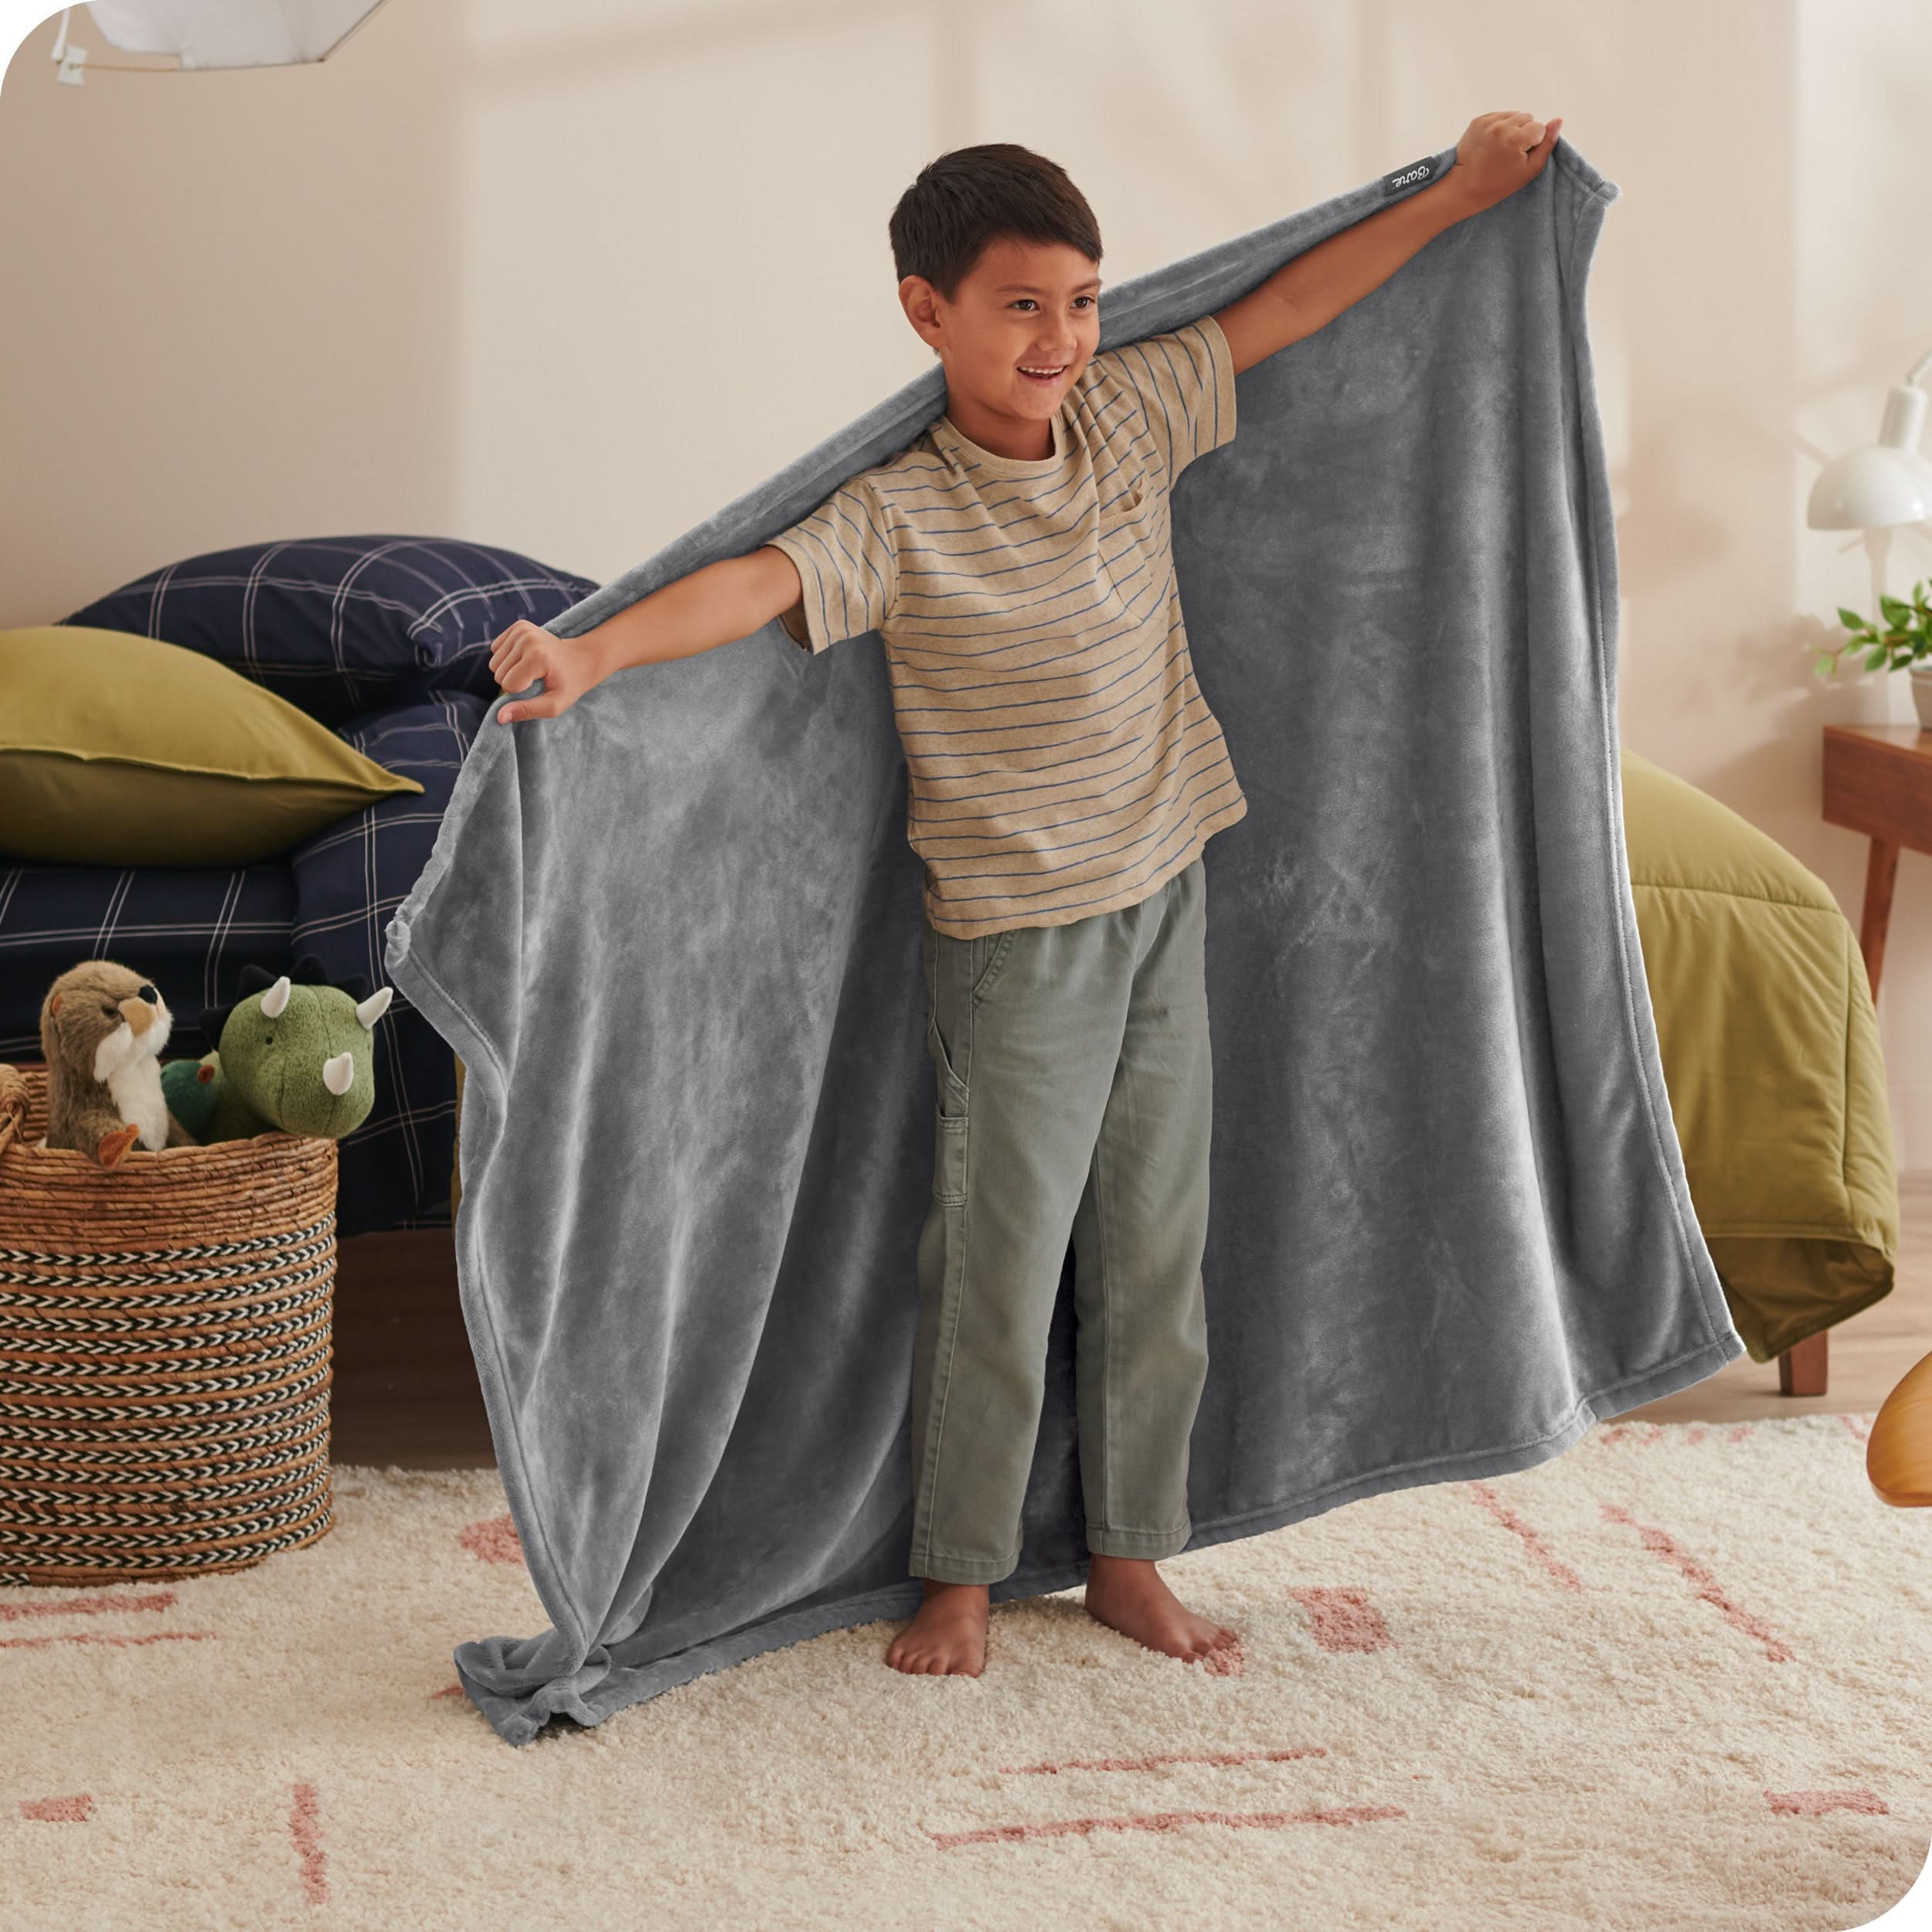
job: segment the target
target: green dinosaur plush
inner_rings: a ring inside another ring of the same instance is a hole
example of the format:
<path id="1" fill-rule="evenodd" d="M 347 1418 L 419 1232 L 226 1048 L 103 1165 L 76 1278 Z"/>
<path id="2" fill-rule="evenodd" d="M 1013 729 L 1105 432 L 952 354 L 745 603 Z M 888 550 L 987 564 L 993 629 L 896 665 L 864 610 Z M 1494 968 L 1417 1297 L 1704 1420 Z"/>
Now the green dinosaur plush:
<path id="1" fill-rule="evenodd" d="M 201 1018 L 205 1036 L 219 1038 L 218 1047 L 200 1060 L 168 1062 L 162 1070 L 163 1093 L 177 1119 L 204 1145 L 275 1131 L 341 1139 L 366 1119 L 374 1104 L 374 1026 L 393 997 L 389 986 L 371 993 L 361 975 L 332 984 L 315 956 L 304 955 L 291 974 L 274 977 L 252 963 L 242 969 L 240 996 L 230 1008 L 207 1009 Z"/>

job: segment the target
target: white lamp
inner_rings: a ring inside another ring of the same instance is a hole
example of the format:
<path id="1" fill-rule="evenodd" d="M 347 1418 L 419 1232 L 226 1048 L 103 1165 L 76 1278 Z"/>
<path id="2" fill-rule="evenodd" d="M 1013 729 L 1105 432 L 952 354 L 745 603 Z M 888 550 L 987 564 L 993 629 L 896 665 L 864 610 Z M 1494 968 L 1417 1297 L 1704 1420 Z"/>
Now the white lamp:
<path id="1" fill-rule="evenodd" d="M 1926 413 L 1927 395 L 1917 379 L 1932 362 L 1929 351 L 1889 393 L 1877 443 L 1852 449 L 1832 460 L 1815 479 L 1808 500 L 1807 522 L 1811 528 L 1876 529 L 1932 518 L 1932 464 L 1917 449 Z"/>

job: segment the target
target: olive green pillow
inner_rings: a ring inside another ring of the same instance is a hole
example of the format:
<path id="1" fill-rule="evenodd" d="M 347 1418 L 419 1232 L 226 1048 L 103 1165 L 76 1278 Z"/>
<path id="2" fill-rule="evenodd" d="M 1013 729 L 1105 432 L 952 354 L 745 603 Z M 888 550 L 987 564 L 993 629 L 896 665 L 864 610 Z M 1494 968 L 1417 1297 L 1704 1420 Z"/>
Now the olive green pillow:
<path id="1" fill-rule="evenodd" d="M 112 866 L 227 866 L 268 859 L 386 795 L 422 793 L 420 782 L 388 772 L 290 702 L 210 657 L 153 638 L 90 627 L 49 624 L 0 631 L 0 854 L 38 862 Z"/>

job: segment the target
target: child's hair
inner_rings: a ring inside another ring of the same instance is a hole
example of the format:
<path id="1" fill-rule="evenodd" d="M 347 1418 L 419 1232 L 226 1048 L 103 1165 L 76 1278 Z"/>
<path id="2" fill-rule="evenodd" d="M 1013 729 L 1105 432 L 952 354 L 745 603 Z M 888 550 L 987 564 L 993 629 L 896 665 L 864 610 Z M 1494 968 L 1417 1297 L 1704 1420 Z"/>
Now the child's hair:
<path id="1" fill-rule="evenodd" d="M 1008 235 L 1026 241 L 1066 243 L 1097 264 L 1102 257 L 1098 225 L 1087 200 L 1060 166 L 1020 145 L 999 141 L 953 150 L 928 163 L 902 196 L 888 222 L 897 277 L 921 275 L 950 301 L 989 243 Z"/>

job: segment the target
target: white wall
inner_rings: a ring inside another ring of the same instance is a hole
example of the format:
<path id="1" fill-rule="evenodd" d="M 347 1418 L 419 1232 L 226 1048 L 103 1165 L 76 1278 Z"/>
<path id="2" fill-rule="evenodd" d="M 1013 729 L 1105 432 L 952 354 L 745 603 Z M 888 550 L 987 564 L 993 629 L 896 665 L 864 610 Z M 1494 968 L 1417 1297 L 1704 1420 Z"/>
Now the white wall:
<path id="1" fill-rule="evenodd" d="M 1804 495 L 1824 457 L 1874 435 L 1884 391 L 1932 342 L 1927 119 L 1910 57 L 1920 22 L 1906 0 L 1592 0 L 1274 5 L 1274 0 L 389 0 L 328 62 L 305 68 L 90 75 L 77 90 L 53 83 L 53 16 L 20 43 L 0 87 L 1 625 L 46 621 L 170 557 L 269 536 L 387 529 L 494 540 L 600 579 L 636 563 L 929 365 L 896 308 L 885 223 L 898 193 L 933 154 L 977 139 L 1022 140 L 1066 165 L 1097 208 L 1117 282 L 1452 143 L 1473 114 L 1498 107 L 1559 114 L 1578 148 L 1619 186 L 1593 270 L 1592 335 L 1620 521 L 1623 740 L 1723 798 L 1823 875 L 1856 921 L 1865 846 L 1818 818 L 1820 724 L 1912 716 L 1902 679 L 1817 683 L 1809 646 L 1871 594 L 1865 553 L 1802 526 Z M 1932 1165 L 1932 858 L 1905 855 L 1880 1004 L 1902 1165 Z M 1932 573 L 1932 532 L 1918 526 L 1893 543 L 1889 588 Z M 112 50 L 78 7 L 73 30 L 99 63 L 162 66 Z"/>

